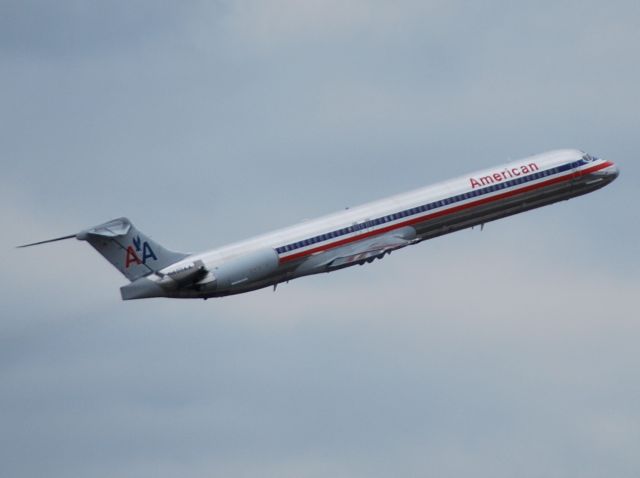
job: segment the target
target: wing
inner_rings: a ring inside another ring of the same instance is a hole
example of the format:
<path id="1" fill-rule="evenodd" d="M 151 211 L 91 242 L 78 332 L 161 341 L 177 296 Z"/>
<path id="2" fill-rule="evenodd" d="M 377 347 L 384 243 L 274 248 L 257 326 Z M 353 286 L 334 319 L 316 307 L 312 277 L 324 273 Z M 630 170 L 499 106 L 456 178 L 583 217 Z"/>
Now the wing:
<path id="1" fill-rule="evenodd" d="M 390 254 L 393 251 L 410 245 L 416 242 L 415 236 L 411 239 L 407 238 L 406 235 L 394 233 L 394 234 L 389 233 L 381 236 L 358 242 L 348 248 L 351 250 L 343 250 L 339 256 L 330 261 L 327 265 L 329 269 L 340 268 L 351 265 L 358 264 L 363 264 L 366 262 L 371 262 L 376 259 L 382 259 L 386 254 Z"/>
<path id="2" fill-rule="evenodd" d="M 358 264 L 362 264 L 381 258 L 395 250 L 402 248 L 420 241 L 416 236 L 416 230 L 411 227 L 405 227 L 400 229 L 352 243 L 335 249 L 321 252 L 312 256 L 297 269 L 297 273 L 304 274 L 315 273 L 321 270 L 330 271 Z"/>

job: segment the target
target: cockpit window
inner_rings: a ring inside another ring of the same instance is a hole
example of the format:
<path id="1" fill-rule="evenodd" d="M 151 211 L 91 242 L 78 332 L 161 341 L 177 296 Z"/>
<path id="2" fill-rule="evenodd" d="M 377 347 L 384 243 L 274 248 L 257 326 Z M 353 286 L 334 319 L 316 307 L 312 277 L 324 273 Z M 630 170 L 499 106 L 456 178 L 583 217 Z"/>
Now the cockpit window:
<path id="1" fill-rule="evenodd" d="M 597 160 L 599 158 L 590 155 L 590 154 L 585 153 L 582 158 L 584 161 L 588 162 L 592 162 Z"/>

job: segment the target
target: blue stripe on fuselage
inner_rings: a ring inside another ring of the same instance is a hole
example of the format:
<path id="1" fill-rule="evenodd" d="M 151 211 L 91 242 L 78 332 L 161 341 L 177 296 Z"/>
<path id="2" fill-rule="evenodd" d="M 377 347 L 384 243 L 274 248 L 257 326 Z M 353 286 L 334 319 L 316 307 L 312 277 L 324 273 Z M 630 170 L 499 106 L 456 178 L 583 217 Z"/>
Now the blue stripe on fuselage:
<path id="1" fill-rule="evenodd" d="M 408 209 L 332 231 L 276 248 L 277 254 L 284 254 L 305 247 L 347 235 L 355 232 L 384 224 L 448 206 L 463 201 L 480 197 L 498 191 L 510 188 L 577 168 L 588 163 L 585 159 L 580 160 L 523 176 L 479 189 L 474 190 Z"/>

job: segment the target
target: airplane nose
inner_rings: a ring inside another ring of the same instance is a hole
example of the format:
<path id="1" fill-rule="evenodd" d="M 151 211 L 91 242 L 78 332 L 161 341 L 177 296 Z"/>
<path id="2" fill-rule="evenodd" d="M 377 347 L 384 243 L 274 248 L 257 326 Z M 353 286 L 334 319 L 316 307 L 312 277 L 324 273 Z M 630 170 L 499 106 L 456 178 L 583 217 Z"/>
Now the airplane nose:
<path id="1" fill-rule="evenodd" d="M 616 163 L 611 162 L 611 166 L 607 168 L 605 170 L 611 181 L 615 180 L 619 175 L 620 172 L 618 167 L 614 164 Z"/>

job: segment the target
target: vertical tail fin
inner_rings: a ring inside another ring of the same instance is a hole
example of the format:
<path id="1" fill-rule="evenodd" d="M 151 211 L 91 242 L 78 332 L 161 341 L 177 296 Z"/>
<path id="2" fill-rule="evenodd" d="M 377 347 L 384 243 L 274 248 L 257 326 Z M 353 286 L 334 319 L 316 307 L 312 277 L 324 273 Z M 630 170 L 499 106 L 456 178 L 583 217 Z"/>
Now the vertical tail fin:
<path id="1" fill-rule="evenodd" d="M 137 230 L 127 218 L 121 217 L 82 231 L 75 236 L 79 240 L 85 240 L 92 246 L 116 268 L 131 281 L 146 276 L 186 257 L 188 254 L 170 251 Z"/>

